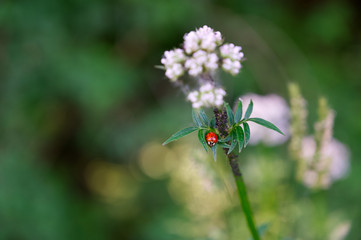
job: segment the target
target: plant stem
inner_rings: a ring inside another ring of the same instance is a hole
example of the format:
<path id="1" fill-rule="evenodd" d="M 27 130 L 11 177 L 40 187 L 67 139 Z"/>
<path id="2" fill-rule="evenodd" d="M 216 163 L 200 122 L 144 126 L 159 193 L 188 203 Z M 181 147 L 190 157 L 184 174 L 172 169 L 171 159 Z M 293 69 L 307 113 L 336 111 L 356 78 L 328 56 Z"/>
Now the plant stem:
<path id="1" fill-rule="evenodd" d="M 253 219 L 253 216 L 247 193 L 245 184 L 241 173 L 239 168 L 237 159 L 237 155 L 232 154 L 228 154 L 227 156 L 231 167 L 237 188 L 240 199 L 240 202 L 247 221 L 248 227 L 252 235 L 253 239 L 254 240 L 260 240 L 260 238 Z"/>
<path id="2" fill-rule="evenodd" d="M 254 240 L 260 240 L 260 238 L 253 219 L 253 216 L 250 204 L 248 198 L 245 184 L 242 175 L 239 176 L 235 176 L 234 175 L 237 188 L 239 194 L 240 200 L 241 205 L 247 220 L 248 227 L 252 235 L 253 239 Z"/>
<path id="3" fill-rule="evenodd" d="M 260 238 L 253 219 L 253 216 L 247 193 L 246 188 L 238 163 L 238 156 L 235 154 L 227 154 L 228 149 L 224 148 L 224 151 L 229 161 L 230 166 L 233 174 L 239 195 L 240 199 L 240 203 L 244 213 L 246 217 L 248 227 L 254 240 L 260 240 Z M 225 110 L 214 109 L 214 112 L 216 120 L 216 126 L 222 137 L 226 137 L 228 134 L 227 119 L 227 114 Z"/>

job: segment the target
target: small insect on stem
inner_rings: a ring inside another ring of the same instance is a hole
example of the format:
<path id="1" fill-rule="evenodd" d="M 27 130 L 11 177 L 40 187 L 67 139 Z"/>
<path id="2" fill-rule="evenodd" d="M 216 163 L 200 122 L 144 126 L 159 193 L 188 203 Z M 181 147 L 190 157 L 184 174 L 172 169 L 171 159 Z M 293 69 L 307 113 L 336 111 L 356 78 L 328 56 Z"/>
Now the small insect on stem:
<path id="1" fill-rule="evenodd" d="M 217 136 L 214 132 L 209 132 L 206 136 L 206 140 L 209 147 L 213 147 L 217 142 L 218 137 Z"/>

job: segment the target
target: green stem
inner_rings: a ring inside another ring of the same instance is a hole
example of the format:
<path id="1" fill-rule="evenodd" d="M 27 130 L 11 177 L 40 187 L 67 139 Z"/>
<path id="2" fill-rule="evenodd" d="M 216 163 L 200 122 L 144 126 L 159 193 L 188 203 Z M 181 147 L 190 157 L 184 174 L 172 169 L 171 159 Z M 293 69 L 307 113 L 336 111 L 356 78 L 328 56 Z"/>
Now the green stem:
<path id="1" fill-rule="evenodd" d="M 260 238 L 253 219 L 253 216 L 250 204 L 248 198 L 245 184 L 242 175 L 238 176 L 234 176 L 240 199 L 241 205 L 247 220 L 248 227 L 252 235 L 253 239 L 254 240 L 260 240 Z"/>
<path id="2" fill-rule="evenodd" d="M 253 216 L 250 204 L 248 198 L 246 188 L 241 172 L 239 168 L 237 155 L 233 154 L 227 154 L 227 155 L 232 172 L 235 179 L 236 184 L 240 199 L 240 202 L 247 221 L 248 227 L 252 235 L 253 239 L 254 240 L 260 240 L 260 238 L 253 219 Z"/>

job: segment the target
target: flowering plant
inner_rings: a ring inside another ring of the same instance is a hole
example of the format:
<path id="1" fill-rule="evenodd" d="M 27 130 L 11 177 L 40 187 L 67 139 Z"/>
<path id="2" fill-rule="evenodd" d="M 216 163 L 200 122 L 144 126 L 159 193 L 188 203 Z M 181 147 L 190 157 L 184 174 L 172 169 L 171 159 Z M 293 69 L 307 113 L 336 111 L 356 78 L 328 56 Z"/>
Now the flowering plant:
<path id="1" fill-rule="evenodd" d="M 257 118 L 251 117 L 253 109 L 253 102 L 251 100 L 244 114 L 242 108 L 243 103 L 240 98 L 234 112 L 229 105 L 223 99 L 227 92 L 221 87 L 216 75 L 216 71 L 220 68 L 229 73 L 235 75 L 239 73 L 242 66 L 241 62 L 245 59 L 241 47 L 230 43 L 223 43 L 223 39 L 221 33 L 215 31 L 207 26 L 185 34 L 184 38 L 183 49 L 179 48 L 165 52 L 161 62 L 165 71 L 165 75 L 176 85 L 181 87 L 187 96 L 187 100 L 191 102 L 193 108 L 192 115 L 194 126 L 183 129 L 175 133 L 162 144 L 165 145 L 198 130 L 198 140 L 207 152 L 211 147 L 215 161 L 218 146 L 223 149 L 227 157 L 234 176 L 241 202 L 242 207 L 246 216 L 247 222 L 254 240 L 260 239 L 259 234 L 255 226 L 250 205 L 248 199 L 246 189 L 241 172 L 238 165 L 238 154 L 242 149 L 246 147 L 250 139 L 250 128 L 248 122 L 253 122 L 282 134 L 282 131 L 270 122 L 261 118 Z M 214 116 L 210 119 L 203 108 L 213 108 Z M 192 78 L 186 83 L 186 77 Z"/>

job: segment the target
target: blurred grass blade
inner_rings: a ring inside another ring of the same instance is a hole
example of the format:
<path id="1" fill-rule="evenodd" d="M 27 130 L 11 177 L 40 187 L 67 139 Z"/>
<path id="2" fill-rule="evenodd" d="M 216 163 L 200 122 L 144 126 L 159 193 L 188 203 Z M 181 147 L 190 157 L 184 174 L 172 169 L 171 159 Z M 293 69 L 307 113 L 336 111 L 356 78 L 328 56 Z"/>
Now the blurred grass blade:
<path id="1" fill-rule="evenodd" d="M 285 134 L 278 128 L 273 124 L 270 122 L 260 118 L 251 118 L 247 120 L 250 121 L 251 121 L 256 123 L 265 127 L 273 130 L 283 135 Z"/>
<path id="2" fill-rule="evenodd" d="M 192 109 L 192 116 L 193 122 L 195 126 L 202 127 L 202 123 L 199 116 L 198 112 L 196 110 Z"/>
<path id="3" fill-rule="evenodd" d="M 236 146 L 237 144 L 237 140 L 236 135 L 234 131 L 233 131 L 229 134 L 231 134 L 231 145 L 229 149 L 227 154 L 230 154 Z"/>
<path id="4" fill-rule="evenodd" d="M 201 120 L 204 125 L 202 126 L 208 127 L 209 125 L 209 119 L 207 115 L 203 109 L 201 109 L 199 113 Z"/>
<path id="5" fill-rule="evenodd" d="M 244 133 L 242 128 L 238 126 L 237 128 L 236 126 L 236 132 L 237 140 L 239 147 L 239 151 L 240 153 L 243 147 L 244 139 Z"/>
<path id="6" fill-rule="evenodd" d="M 244 147 L 246 147 L 249 141 L 250 137 L 250 129 L 248 123 L 244 122 L 243 124 L 245 136 L 244 145 Z"/>
<path id="7" fill-rule="evenodd" d="M 180 138 L 185 136 L 199 129 L 196 127 L 189 127 L 184 129 L 183 129 L 179 131 L 174 134 L 163 143 L 162 145 L 165 145 L 173 141 L 180 139 Z"/>
<path id="8" fill-rule="evenodd" d="M 242 109 L 243 107 L 241 99 L 239 99 L 239 102 L 238 102 L 234 118 L 235 123 L 239 122 L 242 118 L 243 111 Z"/>
<path id="9" fill-rule="evenodd" d="M 233 125 L 235 123 L 234 120 L 234 116 L 233 112 L 228 103 L 225 103 L 226 110 L 228 118 L 230 125 Z"/>
<path id="10" fill-rule="evenodd" d="M 198 131 L 198 138 L 203 147 L 206 151 L 207 153 L 208 151 L 208 146 L 205 139 L 205 131 L 206 130 L 202 129 Z"/>
<path id="11" fill-rule="evenodd" d="M 253 102 L 254 101 L 250 100 L 250 104 L 249 104 L 245 114 L 244 119 L 248 119 L 250 116 L 253 110 Z"/>

